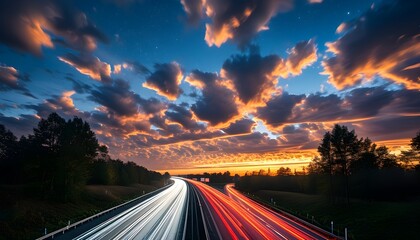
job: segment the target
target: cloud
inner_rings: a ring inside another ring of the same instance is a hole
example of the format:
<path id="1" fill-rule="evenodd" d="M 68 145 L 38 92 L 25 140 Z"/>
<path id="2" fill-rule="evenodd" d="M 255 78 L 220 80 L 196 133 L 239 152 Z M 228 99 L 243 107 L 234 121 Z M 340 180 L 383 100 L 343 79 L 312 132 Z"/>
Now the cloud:
<path id="1" fill-rule="evenodd" d="M 420 93 L 416 90 L 409 90 L 405 89 L 395 90 L 386 89 L 387 85 L 367 88 L 358 88 L 340 95 L 334 94 L 324 95 L 320 93 L 306 95 L 292 95 L 286 92 L 270 100 L 265 107 L 261 107 L 257 108 L 257 117 L 261 119 L 269 126 L 271 131 L 281 133 L 281 128 L 292 124 L 324 124 L 331 125 L 337 123 L 359 126 L 360 130 L 364 123 L 370 122 L 381 123 L 381 119 L 404 119 L 419 116 L 420 108 Z M 394 124 L 399 125 L 398 120 Z"/>
<path id="2" fill-rule="evenodd" d="M 378 87 L 366 88 L 361 88 L 355 89 L 348 93 L 345 97 L 343 101 L 343 107 L 348 109 L 350 105 L 351 109 L 346 117 L 360 117 L 360 118 L 364 117 L 377 116 L 380 110 L 384 107 L 388 105 L 393 101 L 394 95 L 397 91 L 388 91 L 382 86 Z"/>
<path id="3" fill-rule="evenodd" d="M 291 10 L 292 6 L 292 0 L 267 0 L 263 1 L 253 0 L 195 0 L 180 0 L 183 6 L 191 23 L 197 23 L 200 18 L 206 17 L 210 19 L 210 22 L 206 24 L 205 40 L 209 46 L 215 46 L 219 47 L 224 43 L 230 40 L 242 47 L 246 46 L 260 31 L 267 30 L 269 21 L 279 12 Z"/>
<path id="4" fill-rule="evenodd" d="M 114 67 L 113 74 L 120 74 L 122 67 L 122 65 L 121 64 L 118 64 L 113 66 Z"/>
<path id="5" fill-rule="evenodd" d="M 0 42 L 20 51 L 27 52 L 38 56 L 42 55 L 42 47 L 54 48 L 54 42 L 61 43 L 73 49 L 81 51 L 93 51 L 96 47 L 97 41 L 107 42 L 106 36 L 100 31 L 87 18 L 85 14 L 72 7 L 65 1 L 41 0 L 37 1 L 27 0 L 9 2 L 3 1 L 0 4 Z"/>
<path id="6" fill-rule="evenodd" d="M 0 91 L 4 91 L 15 90 L 20 91 L 25 95 L 36 99 L 36 98 L 25 86 L 23 82 L 24 81 L 29 81 L 29 76 L 20 74 L 14 67 L 6 66 L 1 66 L 0 64 Z"/>
<path id="7" fill-rule="evenodd" d="M 159 113 L 166 109 L 167 108 L 167 104 L 158 100 L 159 99 L 154 98 L 144 99 L 139 96 L 138 99 L 138 101 L 141 106 L 143 111 L 148 114 L 154 114 Z"/>
<path id="8" fill-rule="evenodd" d="M 173 104 L 169 104 L 169 108 L 165 113 L 165 115 L 169 121 L 175 122 L 178 123 L 183 126 L 184 129 L 194 132 L 200 130 L 204 130 L 205 126 L 202 124 L 197 123 L 196 120 L 193 119 L 193 115 L 189 108 L 188 104 L 182 104 L 181 106 Z"/>
<path id="9" fill-rule="evenodd" d="M 127 69 L 137 74 L 142 75 L 150 74 L 151 73 L 149 69 L 143 65 L 137 62 L 133 61 L 129 61 L 121 64 L 114 65 L 114 74 L 118 74 L 120 73 L 122 69 Z"/>
<path id="10" fill-rule="evenodd" d="M 201 0 L 181 0 L 181 4 L 182 4 L 184 9 L 187 14 L 188 20 L 188 22 L 196 26 L 203 16 L 203 1 Z"/>
<path id="11" fill-rule="evenodd" d="M 290 52 L 286 63 L 290 74 L 295 75 L 299 75 L 302 73 L 302 69 L 303 69 L 317 61 L 317 49 L 315 44 L 313 40 L 309 40 L 305 41 L 302 41 L 298 43 L 292 48 Z"/>
<path id="12" fill-rule="evenodd" d="M 101 141 L 107 144 L 111 144 L 114 142 L 119 142 L 123 145 L 125 140 L 131 136 L 142 135 L 147 134 L 151 134 L 150 126 L 151 126 L 147 118 L 139 113 L 132 116 L 125 116 L 119 115 L 111 110 L 101 108 L 91 113 L 90 121 L 96 131 L 96 133 Z M 139 146 L 133 146 L 127 143 L 127 147 L 131 148 L 135 148 Z"/>
<path id="13" fill-rule="evenodd" d="M 300 75 L 303 69 L 312 64 L 317 60 L 317 51 L 315 43 L 311 39 L 297 43 L 290 51 L 286 60 L 277 55 L 269 55 L 264 57 L 260 55 L 259 48 L 255 46 L 249 47 L 249 54 L 235 55 L 224 62 L 221 72 L 221 76 L 231 82 L 232 89 L 236 91 L 242 103 L 252 105 L 261 106 L 272 97 L 272 95 L 278 94 L 279 90 L 277 86 L 279 77 L 286 78 L 292 75 Z"/>
<path id="14" fill-rule="evenodd" d="M 125 69 L 129 69 L 134 72 L 141 75 L 149 74 L 151 73 L 149 69 L 143 65 L 137 62 L 134 61 L 124 62 L 123 66 Z"/>
<path id="15" fill-rule="evenodd" d="M 19 88 L 18 81 L 19 75 L 17 70 L 13 67 L 4 66 L 0 66 L 0 90 L 2 89 L 4 90 L 8 88 L 16 89 Z"/>
<path id="16" fill-rule="evenodd" d="M 288 118 L 292 115 L 292 109 L 305 98 L 305 95 L 292 95 L 284 91 L 283 93 L 275 97 L 268 101 L 265 107 L 261 107 L 257 108 L 257 117 L 261 119 L 268 125 L 274 127 L 282 126 L 283 124 L 287 122 Z"/>
<path id="17" fill-rule="evenodd" d="M 8 129 L 10 130 L 18 137 L 25 135 L 32 132 L 34 127 L 36 126 L 40 119 L 33 115 L 27 114 L 23 114 L 18 117 L 5 116 L 3 113 L 0 113 L 0 124 L 4 125 Z"/>
<path id="18" fill-rule="evenodd" d="M 329 82 L 334 85 L 337 89 L 341 89 L 361 83 L 365 79 L 370 79 L 376 76 L 391 80 L 396 83 L 401 84 L 410 89 L 420 89 L 419 77 L 420 75 L 419 55 L 420 49 L 420 37 L 418 29 L 418 9 L 420 5 L 417 1 L 396 0 L 398 1 L 388 2 L 376 7 L 370 9 L 358 19 L 346 23 L 337 29 L 338 32 L 345 32 L 345 35 L 341 37 L 336 41 L 331 43 L 327 43 L 328 50 L 335 55 L 323 61 L 324 73 L 329 76 Z"/>
<path id="19" fill-rule="evenodd" d="M 85 93 L 89 93 L 91 91 L 92 87 L 92 86 L 75 79 L 73 77 L 67 76 L 65 78 L 73 83 L 73 90 L 78 93 L 81 94 Z"/>
<path id="20" fill-rule="evenodd" d="M 42 102 L 37 104 L 32 104 L 21 106 L 24 108 L 34 110 L 36 111 L 35 117 L 39 119 L 42 118 L 47 118 L 50 113 L 55 112 L 61 116 L 67 119 L 77 116 L 88 120 L 91 113 L 79 111 L 74 104 L 72 97 L 75 93 L 75 91 L 65 91 L 58 95 L 54 95 L 46 99 Z M 35 123 L 32 127 L 36 127 Z M 30 132 L 25 132 L 28 133 Z"/>
<path id="21" fill-rule="evenodd" d="M 237 121 L 229 125 L 229 127 L 222 129 L 224 132 L 230 135 L 234 135 L 251 133 L 251 132 L 253 128 L 256 124 L 253 120 L 245 118 L 243 119 L 237 120 Z"/>
<path id="22" fill-rule="evenodd" d="M 420 115 L 406 116 L 390 115 L 392 116 L 386 116 L 379 118 L 375 118 L 364 121 L 348 124 L 353 127 L 354 127 L 359 136 L 367 136 L 375 141 L 406 139 L 411 138 L 415 136 L 419 129 Z"/>
<path id="23" fill-rule="evenodd" d="M 222 71 L 221 72 L 221 76 L 231 81 L 234 88 L 237 91 L 240 101 L 246 104 L 251 103 L 260 104 L 269 99 L 274 92 L 276 92 L 278 78 L 285 68 L 284 60 L 276 55 L 271 55 L 264 57 L 261 56 L 258 51 L 251 50 L 249 55 L 235 55 L 224 62 Z"/>
<path id="24" fill-rule="evenodd" d="M 199 119 L 209 122 L 212 126 L 227 122 L 239 114 L 234 97 L 234 92 L 224 86 L 220 83 L 221 79 L 214 73 L 209 73 L 193 70 L 190 75 L 186 77 L 186 82 L 200 89 L 202 94 L 198 99 L 191 109 Z"/>
<path id="25" fill-rule="evenodd" d="M 145 83 L 143 83 L 143 87 L 151 89 L 157 92 L 158 95 L 164 96 L 170 100 L 176 100 L 182 92 L 179 86 L 183 78 L 183 74 L 179 64 L 175 62 L 170 62 L 172 63 L 156 64 L 154 66 L 155 71 L 150 74 L 147 78 Z"/>
<path id="26" fill-rule="evenodd" d="M 63 56 L 58 57 L 60 61 L 64 62 L 70 65 L 74 68 L 81 73 L 90 77 L 95 80 L 105 82 L 111 82 L 111 68 L 110 64 L 101 61 L 100 59 L 89 54 L 84 54 L 76 55 L 69 53 Z"/>
<path id="27" fill-rule="evenodd" d="M 314 4 L 318 4 L 323 2 L 323 0 L 308 0 L 309 3 Z"/>
<path id="28" fill-rule="evenodd" d="M 110 84 L 102 85 L 91 91 L 91 96 L 90 94 L 89 99 L 106 107 L 108 111 L 113 113 L 119 116 L 133 116 L 139 112 L 139 107 L 140 97 L 135 93 L 131 91 L 129 83 L 123 80 L 117 79 Z"/>
<path id="29" fill-rule="evenodd" d="M 283 144 L 291 146 L 298 146 L 302 145 L 311 141 L 310 138 L 310 131 L 307 129 L 303 127 L 297 127 L 294 125 L 286 125 L 282 130 L 282 134 L 280 140 Z"/>
<path id="30" fill-rule="evenodd" d="M 394 97 L 397 92 L 386 90 L 384 86 L 378 86 L 380 87 L 362 88 L 358 88 L 346 93 L 342 96 L 335 94 L 324 95 L 320 93 L 312 94 L 305 97 L 300 105 L 295 107 L 292 112 L 292 115 L 288 118 L 287 122 L 291 123 L 312 122 L 320 123 L 324 122 L 341 121 L 354 121 L 377 116 L 384 107 L 388 106 L 392 102 Z"/>

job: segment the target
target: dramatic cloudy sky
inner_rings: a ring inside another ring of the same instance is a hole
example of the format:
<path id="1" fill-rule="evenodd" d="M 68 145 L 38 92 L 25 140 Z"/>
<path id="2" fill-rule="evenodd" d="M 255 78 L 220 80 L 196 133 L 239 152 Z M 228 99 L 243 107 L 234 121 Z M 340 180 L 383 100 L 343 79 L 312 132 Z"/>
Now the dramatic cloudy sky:
<path id="1" fill-rule="evenodd" d="M 420 1 L 404 0 L 371 1 L 305 0 L 96 0 L 89 1 L 18 0 L 0 2 L 0 122 L 19 136 L 30 134 L 38 121 L 54 111 L 67 119 L 77 115 L 89 122 L 101 143 L 108 146 L 113 157 L 133 161 L 152 169 L 180 172 L 232 170 L 237 171 L 271 167 L 276 169 L 279 165 L 302 166 L 312 158 L 322 135 L 336 123 L 343 124 L 356 131 L 359 137 L 369 137 L 375 141 L 392 147 L 405 146 L 420 128 Z"/>

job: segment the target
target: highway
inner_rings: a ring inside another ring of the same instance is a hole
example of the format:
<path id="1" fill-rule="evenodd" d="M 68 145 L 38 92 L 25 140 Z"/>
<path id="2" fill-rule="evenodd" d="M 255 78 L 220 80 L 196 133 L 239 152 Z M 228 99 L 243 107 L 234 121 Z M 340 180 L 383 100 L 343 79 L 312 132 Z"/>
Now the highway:
<path id="1" fill-rule="evenodd" d="M 225 193 L 200 182 L 187 179 L 173 178 L 174 184 L 122 211 L 117 213 L 105 220 L 93 222 L 57 237 L 61 239 L 176 239 L 194 240 L 209 239 L 215 240 L 224 239 L 335 239 L 328 235 L 313 230 L 301 223 L 269 209 L 253 201 L 234 189 L 232 183 L 225 186 Z"/>
<path id="2" fill-rule="evenodd" d="M 334 239 L 334 238 L 317 232 L 303 225 L 269 209 L 249 199 L 234 189 L 231 184 L 224 187 L 227 195 L 205 184 L 195 181 L 187 180 L 196 190 L 199 197 L 203 202 L 201 204 L 206 213 L 204 217 L 209 225 L 213 224 L 213 231 L 218 233 L 214 236 L 209 239 Z"/>
<path id="3" fill-rule="evenodd" d="M 225 186 L 225 191 L 228 196 L 233 200 L 242 206 L 248 212 L 252 214 L 257 220 L 265 225 L 267 229 L 278 235 L 278 239 L 336 239 L 329 235 L 318 232 L 306 226 L 302 223 L 294 220 L 286 216 L 272 210 L 250 199 L 235 189 L 233 188 L 234 184 L 229 184 Z"/>
<path id="4" fill-rule="evenodd" d="M 279 238 L 265 227 L 261 222 L 257 221 L 253 215 L 244 209 L 236 202 L 221 192 L 203 183 L 195 181 L 187 180 L 190 183 L 195 187 L 203 202 L 202 206 L 206 209 L 208 222 L 213 222 L 217 234 L 214 239 L 277 239 Z"/>
<path id="5" fill-rule="evenodd" d="M 186 183 L 182 180 L 173 177 L 174 184 L 170 187 L 133 207 L 101 223 L 80 235 L 75 238 L 80 240 L 85 239 L 183 239 L 186 227 L 186 219 L 188 219 L 185 215 L 188 203 L 188 188 Z"/>

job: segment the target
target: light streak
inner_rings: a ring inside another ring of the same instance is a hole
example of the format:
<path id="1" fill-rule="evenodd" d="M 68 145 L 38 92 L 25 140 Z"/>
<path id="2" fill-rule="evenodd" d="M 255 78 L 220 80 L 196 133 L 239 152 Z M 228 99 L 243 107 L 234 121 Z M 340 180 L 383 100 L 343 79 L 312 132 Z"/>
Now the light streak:
<path id="1" fill-rule="evenodd" d="M 187 184 L 182 180 L 173 178 L 174 182 L 172 186 L 153 196 L 147 199 L 135 206 L 117 215 L 89 230 L 76 238 L 77 239 L 144 239 L 175 239 L 177 235 L 178 231 L 182 224 L 182 217 L 187 205 Z"/>
<path id="2" fill-rule="evenodd" d="M 265 223 L 268 228 L 277 233 L 283 235 L 284 232 L 286 232 L 294 238 L 292 239 L 335 239 L 334 237 L 323 234 L 316 231 L 301 223 L 283 215 L 272 210 L 250 199 L 235 189 L 233 188 L 233 184 L 229 184 L 225 186 L 225 190 L 228 196 L 233 200 L 239 204 L 256 218 Z"/>

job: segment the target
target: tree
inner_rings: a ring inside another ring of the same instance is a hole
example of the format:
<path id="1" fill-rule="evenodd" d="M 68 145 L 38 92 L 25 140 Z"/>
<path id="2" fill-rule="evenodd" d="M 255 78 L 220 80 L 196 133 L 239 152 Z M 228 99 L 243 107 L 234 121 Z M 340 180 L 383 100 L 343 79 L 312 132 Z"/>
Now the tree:
<path id="1" fill-rule="evenodd" d="M 318 163 L 318 168 L 321 172 L 322 173 L 326 173 L 332 175 L 333 173 L 334 166 L 333 151 L 331 143 L 331 139 L 332 137 L 330 132 L 326 132 L 323 138 L 319 147 L 318 146 L 318 151 L 320 154 L 321 158 L 319 162 Z"/>
<path id="2" fill-rule="evenodd" d="M 277 176 L 288 176 L 292 175 L 292 172 L 290 168 L 288 167 L 284 168 L 286 167 L 280 167 L 277 171 Z"/>
<path id="3" fill-rule="evenodd" d="M 67 121 L 62 133 L 59 138 L 60 147 L 59 152 L 59 167 L 62 171 L 60 176 L 61 180 L 59 184 L 64 200 L 68 200 L 70 198 L 75 198 L 81 192 L 89 177 L 89 168 L 92 161 L 97 156 L 99 145 L 94 132 L 90 128 L 89 124 L 78 117 L 74 117 L 73 119 Z"/>
<path id="4" fill-rule="evenodd" d="M 55 113 L 51 113 L 47 119 L 43 119 L 38 123 L 38 127 L 34 129 L 34 135 L 31 139 L 31 146 L 29 150 L 32 157 L 28 156 L 26 171 L 30 177 L 29 181 L 33 182 L 35 188 L 35 192 L 39 192 L 43 198 L 49 199 L 57 196 L 58 187 L 57 183 L 60 176 L 64 171 L 64 169 L 59 169 L 60 165 L 58 161 L 59 152 L 61 145 L 60 138 L 63 133 L 66 124 L 65 120 Z"/>
<path id="5" fill-rule="evenodd" d="M 17 142 L 17 138 L 10 130 L 6 130 L 4 126 L 0 124 L 0 167 L 1 171 L 0 182 L 5 183 L 14 183 L 17 181 L 16 176 L 19 172 L 20 166 L 17 157 L 18 153 Z"/>
<path id="6" fill-rule="evenodd" d="M 420 130 L 414 138 L 412 138 L 411 143 L 411 148 L 415 151 L 420 152 Z"/>
<path id="7" fill-rule="evenodd" d="M 388 148 L 385 146 L 381 146 L 377 148 L 375 152 L 376 153 L 378 166 L 380 169 L 399 168 L 400 166 L 397 161 L 397 157 L 393 154 L 390 154 Z"/>
<path id="8" fill-rule="evenodd" d="M 89 176 L 89 166 L 92 160 L 96 157 L 99 146 L 97 140 L 88 123 L 77 117 L 67 121 L 67 122 L 56 113 L 51 113 L 47 119 L 42 119 L 34 130 L 34 135 L 31 139 L 31 155 L 28 160 L 28 173 L 32 175 L 32 179 L 40 190 L 44 198 L 54 198 L 65 201 L 77 198 L 81 192 Z"/>
<path id="9" fill-rule="evenodd" d="M 372 143 L 372 141 L 368 138 L 364 139 L 362 138 L 359 142 L 359 151 L 357 154 L 358 156 L 351 161 L 350 166 L 350 172 L 355 172 L 363 170 L 363 171 L 368 170 L 377 169 L 379 168 L 379 164 L 376 152 L 376 144 Z"/>
<path id="10" fill-rule="evenodd" d="M 335 175 L 343 176 L 344 181 L 345 196 L 349 204 L 349 181 L 348 179 L 351 172 L 351 162 L 356 159 L 360 148 L 361 142 L 358 140 L 354 130 L 350 131 L 346 126 L 341 126 L 336 124 L 331 133 L 329 132 L 325 133 L 318 150 L 321 158 L 316 161 L 311 167 L 312 170 L 316 169 L 317 170 L 330 175 L 330 181 L 331 193 L 333 196 L 333 183 L 332 176 Z M 369 139 L 366 143 L 368 146 Z"/>
<path id="11" fill-rule="evenodd" d="M 330 195 L 331 201 L 335 200 L 334 199 L 334 190 L 333 177 L 334 171 L 333 173 L 334 168 L 333 149 L 332 150 L 331 139 L 332 137 L 330 132 L 326 132 L 323 138 L 319 147 L 318 146 L 318 151 L 320 154 L 321 158 L 316 158 L 314 164 L 315 165 L 310 168 L 317 171 L 321 174 L 325 174 L 329 175 Z"/>

